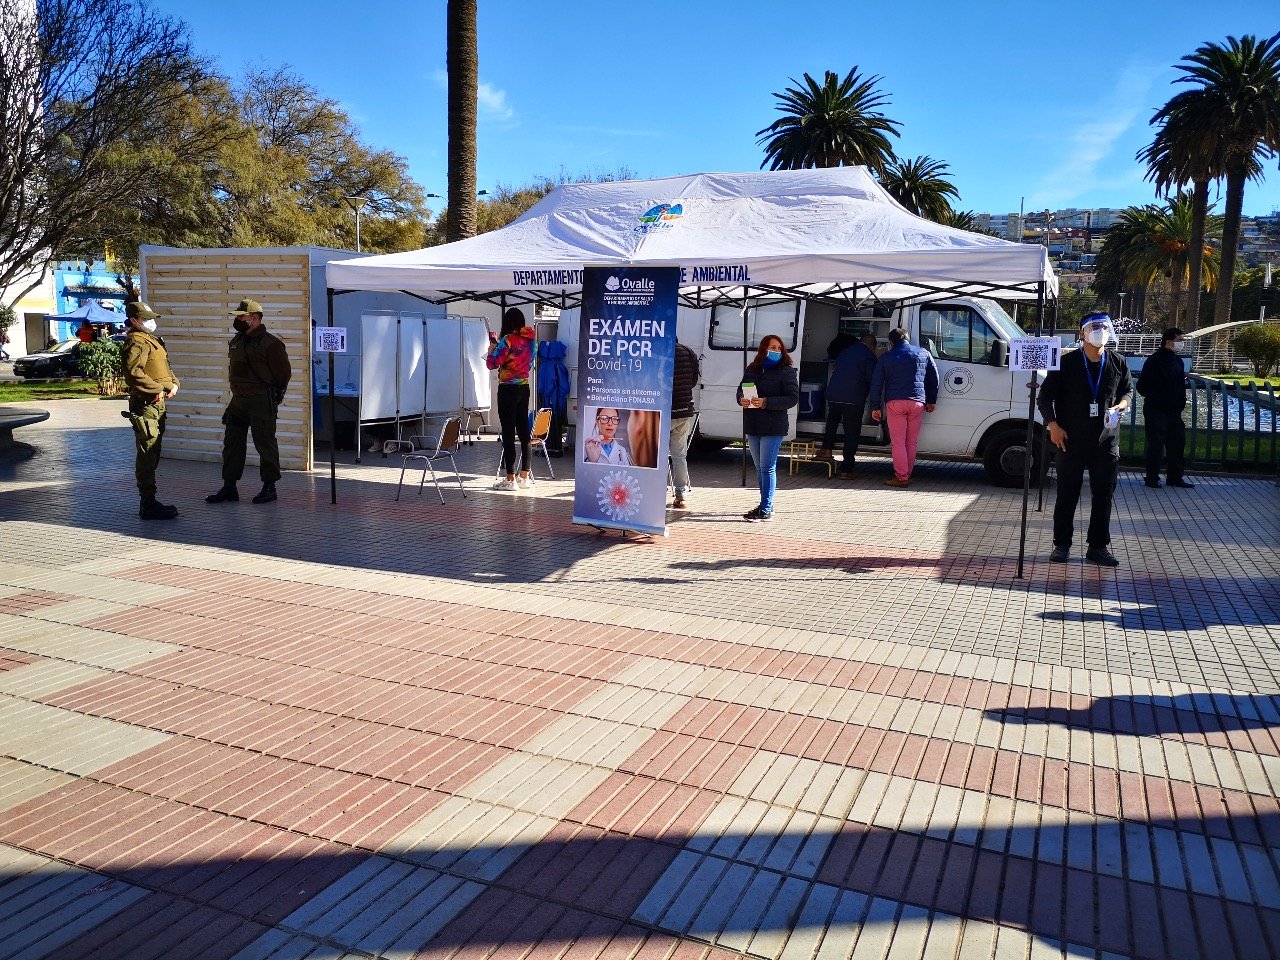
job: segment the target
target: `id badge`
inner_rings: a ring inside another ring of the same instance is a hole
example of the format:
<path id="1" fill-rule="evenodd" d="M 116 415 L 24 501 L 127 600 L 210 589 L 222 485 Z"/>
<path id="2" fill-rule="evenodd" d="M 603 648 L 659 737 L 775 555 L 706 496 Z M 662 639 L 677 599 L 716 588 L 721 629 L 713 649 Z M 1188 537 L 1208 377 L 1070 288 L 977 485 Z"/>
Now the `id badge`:
<path id="1" fill-rule="evenodd" d="M 1095 401 L 1090 404 L 1089 411 L 1089 417 L 1096 417 L 1100 416 L 1100 407 L 1099 403 Z"/>

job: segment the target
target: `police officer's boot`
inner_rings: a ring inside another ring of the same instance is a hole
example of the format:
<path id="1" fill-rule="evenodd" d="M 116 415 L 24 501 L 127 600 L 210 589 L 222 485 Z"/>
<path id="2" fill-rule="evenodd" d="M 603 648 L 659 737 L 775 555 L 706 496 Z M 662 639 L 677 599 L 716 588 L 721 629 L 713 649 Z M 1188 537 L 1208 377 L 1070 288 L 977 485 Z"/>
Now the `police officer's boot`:
<path id="1" fill-rule="evenodd" d="M 256 504 L 263 504 L 273 502 L 277 500 L 277 494 L 274 483 L 264 483 L 261 492 L 252 498 L 252 502 Z"/>
<path id="2" fill-rule="evenodd" d="M 176 506 L 162 504 L 153 497 L 143 497 L 140 504 L 139 515 L 143 519 L 172 519 L 177 517 L 178 513 Z"/>

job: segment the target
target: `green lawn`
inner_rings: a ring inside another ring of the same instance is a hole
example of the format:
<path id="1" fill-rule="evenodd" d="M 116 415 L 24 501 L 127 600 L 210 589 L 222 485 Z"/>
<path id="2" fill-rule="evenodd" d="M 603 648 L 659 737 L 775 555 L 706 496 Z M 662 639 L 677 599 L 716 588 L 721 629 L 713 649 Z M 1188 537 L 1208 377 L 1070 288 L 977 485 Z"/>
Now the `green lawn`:
<path id="1" fill-rule="evenodd" d="M 1208 380 L 1215 380 L 1230 383 L 1241 384 L 1247 387 L 1252 384 L 1256 384 L 1260 390 L 1268 384 L 1274 387 L 1280 387 L 1280 376 L 1272 376 L 1265 378 L 1259 378 L 1251 374 L 1237 373 L 1223 374 L 1202 375 Z"/>
<path id="2" fill-rule="evenodd" d="M 1247 472 L 1274 472 L 1279 453 L 1277 435 L 1266 431 L 1259 433 L 1232 429 L 1225 434 L 1222 430 L 1216 430 L 1207 436 L 1203 428 L 1194 433 L 1188 429 L 1186 436 L 1186 456 L 1189 464 Z M 1130 463 L 1145 463 L 1145 431 L 1141 426 L 1133 427 L 1126 423 L 1121 427 L 1120 442 L 1121 460 Z"/>
<path id="3" fill-rule="evenodd" d="M 99 397 L 97 381 L 83 380 L 67 380 L 65 381 L 9 382 L 0 382 L 0 403 L 43 401 L 71 398 Z"/>

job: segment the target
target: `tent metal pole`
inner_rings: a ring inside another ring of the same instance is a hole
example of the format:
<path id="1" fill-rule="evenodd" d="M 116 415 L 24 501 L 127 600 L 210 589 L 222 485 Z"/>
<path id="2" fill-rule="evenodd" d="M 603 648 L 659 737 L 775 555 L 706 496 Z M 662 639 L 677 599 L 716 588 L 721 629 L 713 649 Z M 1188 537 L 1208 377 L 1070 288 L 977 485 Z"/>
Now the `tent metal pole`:
<path id="1" fill-rule="evenodd" d="M 742 323 L 743 341 L 742 370 L 741 379 L 745 379 L 748 362 L 748 323 L 749 301 L 749 287 L 743 286 L 742 303 Z M 746 487 L 746 462 L 750 454 L 745 431 L 745 418 L 743 418 L 741 438 L 742 448 L 741 471 L 740 483 L 741 487 Z"/>
<path id="2" fill-rule="evenodd" d="M 328 403 L 329 409 L 330 443 L 331 504 L 336 505 L 336 434 L 335 367 L 333 351 L 328 351 Z M 334 327 L 334 289 L 327 286 L 326 291 L 327 317 L 327 326 Z"/>
<path id="3" fill-rule="evenodd" d="M 1016 576 L 1019 580 L 1024 577 L 1024 565 L 1026 545 L 1030 491 L 1030 480 L 1035 442 L 1034 420 L 1038 382 L 1038 372 L 1032 370 L 1029 391 L 1029 400 L 1026 433 L 1024 444 L 1024 478 L 1019 548 Z M 1043 319 L 1046 303 L 1045 296 L 1047 291 L 1043 280 L 1038 283 L 1037 303 L 1038 326 L 1043 330 Z M 1043 484 L 1043 478 L 1039 481 Z"/>

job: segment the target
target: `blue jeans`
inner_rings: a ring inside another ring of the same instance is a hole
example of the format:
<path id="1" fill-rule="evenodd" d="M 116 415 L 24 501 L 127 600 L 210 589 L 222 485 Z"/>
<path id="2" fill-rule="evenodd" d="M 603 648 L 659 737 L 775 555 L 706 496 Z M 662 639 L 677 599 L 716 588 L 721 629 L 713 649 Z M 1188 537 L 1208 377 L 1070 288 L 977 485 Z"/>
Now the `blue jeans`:
<path id="1" fill-rule="evenodd" d="M 774 495 L 776 488 L 776 460 L 785 437 L 781 435 L 773 436 L 747 435 L 747 439 L 750 452 L 756 466 L 761 499 L 760 508 L 767 512 L 772 512 Z"/>

